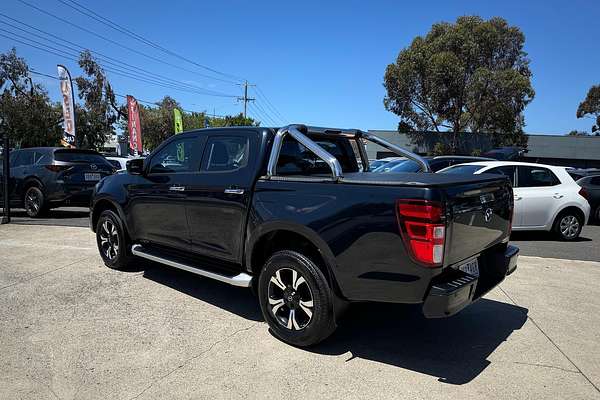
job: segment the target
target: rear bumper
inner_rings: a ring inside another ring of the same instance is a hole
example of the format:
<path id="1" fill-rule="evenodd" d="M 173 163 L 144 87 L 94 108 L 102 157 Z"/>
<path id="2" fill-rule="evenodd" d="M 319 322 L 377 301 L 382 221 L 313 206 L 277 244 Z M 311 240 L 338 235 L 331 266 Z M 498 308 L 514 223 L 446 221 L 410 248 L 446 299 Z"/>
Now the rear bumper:
<path id="1" fill-rule="evenodd" d="M 80 206 L 87 207 L 90 205 L 90 201 L 93 190 L 96 183 L 71 184 L 63 183 L 55 183 L 52 188 L 48 188 L 47 191 L 49 192 L 48 199 L 51 204 L 55 206 L 63 205 Z"/>
<path id="2" fill-rule="evenodd" d="M 504 252 L 496 252 L 480 256 L 479 263 L 480 276 L 476 277 L 457 270 L 453 270 L 439 276 L 433 281 L 423 305 L 423 312 L 426 318 L 438 318 L 447 317 L 455 314 L 475 301 L 480 298 L 503 281 L 506 276 L 514 272 L 517 267 L 519 248 L 509 245 Z"/>

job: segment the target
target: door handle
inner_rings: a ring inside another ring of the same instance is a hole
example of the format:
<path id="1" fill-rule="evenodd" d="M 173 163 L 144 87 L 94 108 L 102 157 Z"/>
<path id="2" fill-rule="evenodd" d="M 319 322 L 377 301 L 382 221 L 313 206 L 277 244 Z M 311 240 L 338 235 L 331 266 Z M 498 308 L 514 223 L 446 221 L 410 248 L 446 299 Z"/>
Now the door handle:
<path id="1" fill-rule="evenodd" d="M 225 195 L 226 194 L 243 195 L 244 193 L 244 189 L 238 188 L 228 188 L 224 190 Z"/>
<path id="2" fill-rule="evenodd" d="M 514 201 L 515 199 L 517 201 L 522 199 L 522 197 L 520 196 L 515 195 L 514 197 Z"/>
<path id="3" fill-rule="evenodd" d="M 185 191 L 185 186 L 172 186 L 168 188 L 170 189 L 168 190 L 173 191 L 177 191 L 182 192 L 180 191 Z"/>
<path id="4" fill-rule="evenodd" d="M 564 197 L 564 195 L 557 193 L 556 193 L 552 196 L 556 199 L 559 199 L 563 197 Z"/>

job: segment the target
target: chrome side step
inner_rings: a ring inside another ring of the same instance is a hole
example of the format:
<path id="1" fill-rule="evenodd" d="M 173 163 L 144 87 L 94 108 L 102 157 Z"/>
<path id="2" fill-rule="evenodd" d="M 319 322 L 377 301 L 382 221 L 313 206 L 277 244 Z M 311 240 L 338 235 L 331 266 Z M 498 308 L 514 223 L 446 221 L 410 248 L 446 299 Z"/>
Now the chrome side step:
<path id="1" fill-rule="evenodd" d="M 231 277 L 204 270 L 166 258 L 151 254 L 139 244 L 133 245 L 131 250 L 134 255 L 159 263 L 190 272 L 202 276 L 230 284 L 231 285 L 241 287 L 251 287 L 252 276 L 245 273 L 240 273 L 237 275 Z"/>

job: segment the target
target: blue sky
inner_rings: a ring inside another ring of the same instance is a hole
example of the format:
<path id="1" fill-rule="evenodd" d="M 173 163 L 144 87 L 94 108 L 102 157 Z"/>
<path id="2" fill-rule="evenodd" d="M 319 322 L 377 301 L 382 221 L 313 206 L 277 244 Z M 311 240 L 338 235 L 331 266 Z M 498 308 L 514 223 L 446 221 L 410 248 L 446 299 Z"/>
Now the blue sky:
<path id="1" fill-rule="evenodd" d="M 600 20 L 600 4 L 597 0 L 543 1 L 431 1 L 406 2 L 394 1 L 295 2 L 203 1 L 106 1 L 76 0 L 81 4 L 145 37 L 203 65 L 244 78 L 257 85 L 288 122 L 300 122 L 314 125 L 374 129 L 396 129 L 398 118 L 383 108 L 384 89 L 382 83 L 385 68 L 415 36 L 426 34 L 434 22 L 453 21 L 460 15 L 500 16 L 522 29 L 526 37 L 525 50 L 529 53 L 536 97 L 526 110 L 526 133 L 564 134 L 572 129 L 589 130 L 593 121 L 575 118 L 576 108 L 592 85 L 600 83 L 600 45 L 597 27 Z M 150 60 L 59 22 L 15 0 L 3 0 L 0 12 L 125 62 L 171 78 L 204 88 L 232 95 L 241 95 L 241 87 L 210 79 Z M 108 72 L 116 92 L 154 101 L 167 94 L 177 99 L 185 109 L 229 114 L 241 111 L 242 106 L 233 99 L 186 93 L 131 80 Z M 211 73 L 161 53 L 84 16 L 55 0 L 25 0 L 42 8 L 128 46 L 168 62 L 206 74 Z M 81 73 L 74 61 L 24 46 L 0 36 L 0 51 L 4 52 L 14 45 L 35 70 L 56 75 L 56 63 L 64 63 L 75 77 Z M 273 125 L 265 115 L 268 106 L 260 96 L 257 102 L 261 110 L 251 106 L 249 114 L 267 125 Z M 48 87 L 53 98 L 57 99 L 57 83 L 49 78 L 38 78 Z M 271 113 L 271 117 L 278 125 L 282 121 Z"/>

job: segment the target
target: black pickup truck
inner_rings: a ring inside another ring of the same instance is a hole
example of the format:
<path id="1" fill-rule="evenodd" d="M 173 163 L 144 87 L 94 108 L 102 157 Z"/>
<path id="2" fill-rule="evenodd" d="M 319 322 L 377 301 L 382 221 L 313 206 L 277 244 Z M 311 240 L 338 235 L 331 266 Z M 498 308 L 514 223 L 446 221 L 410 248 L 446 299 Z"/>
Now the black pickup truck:
<path id="1" fill-rule="evenodd" d="M 291 125 L 278 129 L 251 127 L 214 128 L 187 132 L 167 139 L 147 159 L 128 161 L 128 173 L 109 176 L 97 183 L 91 205 L 90 221 L 103 262 L 111 268 L 126 268 L 137 256 L 237 286 L 250 287 L 257 292 L 263 315 L 275 336 L 299 347 L 317 343 L 332 334 L 342 309 L 350 302 L 367 301 L 422 304 L 424 315 L 429 318 L 452 316 L 493 288 L 517 267 L 518 248 L 508 245 L 514 199 L 509 181 L 502 175 L 451 175 L 430 173 L 425 160 L 367 132 Z M 370 173 L 364 144 L 366 139 L 422 164 L 423 173 Z"/>

